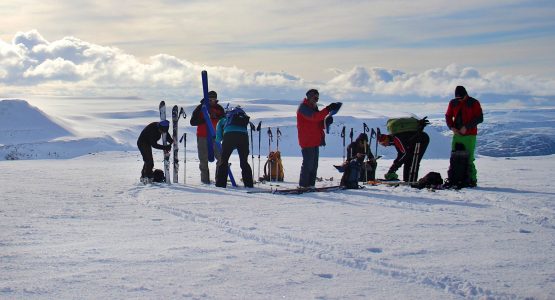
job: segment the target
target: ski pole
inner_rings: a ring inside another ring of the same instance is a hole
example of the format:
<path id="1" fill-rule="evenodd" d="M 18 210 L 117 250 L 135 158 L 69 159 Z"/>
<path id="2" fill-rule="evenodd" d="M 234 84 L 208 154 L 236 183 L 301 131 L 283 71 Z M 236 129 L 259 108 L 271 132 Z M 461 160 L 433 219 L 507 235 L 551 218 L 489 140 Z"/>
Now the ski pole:
<path id="1" fill-rule="evenodd" d="M 251 154 L 252 174 L 253 179 L 254 177 L 254 152 L 253 135 L 253 131 L 257 130 L 256 129 L 255 125 L 251 122 L 249 122 L 250 128 L 250 134 L 251 150 Z"/>
<path id="2" fill-rule="evenodd" d="M 271 152 L 271 144 L 273 141 L 273 134 L 271 128 L 272 127 L 268 127 L 267 134 L 268 134 L 269 152 L 268 158 L 270 158 Z M 271 185 L 272 177 L 272 165 L 270 162 L 269 167 L 269 179 Z"/>
<path id="3" fill-rule="evenodd" d="M 280 169 L 279 168 L 279 164 L 277 163 L 278 155 L 280 155 L 279 150 L 279 143 L 281 136 L 281 132 L 278 126 L 276 133 L 277 137 L 276 154 L 276 158 L 275 156 L 276 162 L 276 169 L 277 167 L 276 174 L 276 181 L 279 181 L 279 173 Z"/>
<path id="4" fill-rule="evenodd" d="M 378 140 L 380 139 L 381 133 L 379 128 L 380 127 L 376 128 L 376 138 L 375 155 L 377 159 L 378 156 Z"/>
<path id="5" fill-rule="evenodd" d="M 259 136 L 258 151 L 258 177 L 260 181 L 260 173 L 261 155 L 261 121 L 259 121 L 259 123 L 257 126 L 256 131 L 257 131 Z"/>
<path id="6" fill-rule="evenodd" d="M 341 136 L 343 144 L 343 152 L 342 150 L 343 158 L 343 163 L 345 160 L 345 156 L 346 150 L 345 145 L 346 147 L 345 142 L 345 134 L 346 128 L 344 125 L 341 132 Z"/>
<path id="7" fill-rule="evenodd" d="M 364 144 L 364 153 L 366 157 L 366 161 L 364 164 L 364 183 L 365 185 L 368 181 L 367 172 L 367 167 L 368 163 L 367 162 L 369 158 L 368 153 L 368 142 L 365 141 Z M 369 132 L 370 131 L 369 128 L 366 123 L 363 123 L 363 133 Z"/>
<path id="8" fill-rule="evenodd" d="M 350 146 L 353 142 L 353 134 L 354 136 L 353 128 L 350 129 L 350 135 L 349 133 L 350 139 Z M 352 150 L 353 152 L 352 148 L 354 147 L 351 147 L 350 154 L 350 156 L 348 157 L 353 158 L 353 155 Z"/>
<path id="9" fill-rule="evenodd" d="M 186 141 L 187 135 L 188 134 L 184 133 L 179 141 L 180 143 L 183 142 L 184 146 L 184 177 L 183 181 L 185 185 L 186 183 L 186 143 L 187 145 Z"/>

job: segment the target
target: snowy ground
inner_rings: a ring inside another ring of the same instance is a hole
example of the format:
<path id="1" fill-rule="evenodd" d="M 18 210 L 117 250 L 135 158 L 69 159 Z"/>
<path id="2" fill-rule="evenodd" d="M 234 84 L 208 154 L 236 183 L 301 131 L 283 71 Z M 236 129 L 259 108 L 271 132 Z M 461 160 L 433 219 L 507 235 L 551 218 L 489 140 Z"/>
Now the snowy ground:
<path id="1" fill-rule="evenodd" d="M 526 157 L 511 159 L 480 157 L 477 162 L 480 188 L 458 191 L 420 191 L 405 187 L 369 186 L 361 190 L 291 196 L 264 194 L 247 194 L 245 189 L 220 189 L 200 184 L 195 153 L 187 154 L 187 184 L 138 185 L 138 174 L 142 163 L 138 153 L 118 151 L 87 155 L 67 160 L 0 161 L 0 299 L 66 298 L 101 299 L 147 298 L 152 299 L 475 299 L 555 299 L 555 187 L 551 184 L 555 167 L 554 156 Z M 286 186 L 295 185 L 300 165 L 299 157 L 285 157 Z M 434 170 L 445 176 L 448 160 L 423 160 L 421 175 Z M 331 166 L 337 159 L 321 158 L 319 176 L 340 178 Z M 391 161 L 381 159 L 378 174 L 383 174 Z M 232 168 L 238 177 L 237 164 Z M 333 184 L 326 180 L 318 185 Z"/>

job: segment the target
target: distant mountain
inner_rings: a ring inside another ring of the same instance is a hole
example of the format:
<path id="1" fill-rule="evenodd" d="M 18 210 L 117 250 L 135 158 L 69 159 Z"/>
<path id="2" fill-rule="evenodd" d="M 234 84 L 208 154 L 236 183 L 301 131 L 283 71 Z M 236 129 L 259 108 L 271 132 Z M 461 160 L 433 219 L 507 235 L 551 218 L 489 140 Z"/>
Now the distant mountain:
<path id="1" fill-rule="evenodd" d="M 0 160 L 64 158 L 70 158 L 80 156 L 88 153 L 115 150 L 129 150 L 129 146 L 124 145 L 109 137 L 80 138 L 75 136 L 70 130 L 65 128 L 39 109 L 30 105 L 25 100 L 2 100 L 0 103 Z"/>
<path id="2" fill-rule="evenodd" d="M 67 136 L 73 136 L 72 132 L 55 122 L 52 117 L 47 115 L 37 108 L 30 105 L 24 100 L 2 100 L 0 103 L 0 144 L 6 145 L 32 142 L 47 141 L 57 138 Z"/>

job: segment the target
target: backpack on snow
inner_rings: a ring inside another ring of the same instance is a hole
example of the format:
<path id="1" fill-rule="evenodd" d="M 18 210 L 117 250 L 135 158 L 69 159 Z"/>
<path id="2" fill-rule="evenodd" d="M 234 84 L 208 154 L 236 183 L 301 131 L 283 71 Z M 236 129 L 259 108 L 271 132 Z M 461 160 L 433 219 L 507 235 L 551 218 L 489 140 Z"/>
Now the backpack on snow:
<path id="1" fill-rule="evenodd" d="M 281 155 L 279 151 L 271 151 L 268 156 L 267 160 L 264 166 L 264 175 L 262 180 L 271 181 L 284 181 L 284 171 L 281 158 Z"/>
<path id="2" fill-rule="evenodd" d="M 393 118 L 388 120 L 386 124 L 388 132 L 393 135 L 396 134 L 406 132 L 412 132 L 417 131 L 421 129 L 421 124 L 420 120 L 413 117 L 404 117 L 400 118 Z"/>
<path id="3" fill-rule="evenodd" d="M 245 127 L 249 124 L 250 118 L 241 107 L 237 106 L 226 113 L 226 122 L 224 128 L 230 125 Z"/>
<path id="4" fill-rule="evenodd" d="M 159 169 L 155 169 L 153 172 L 153 176 L 152 181 L 155 182 L 166 182 L 166 180 L 165 175 L 163 170 Z"/>
<path id="5" fill-rule="evenodd" d="M 450 161 L 450 165 L 448 171 L 448 178 L 446 183 L 446 187 L 453 187 L 458 189 L 471 186 L 471 172 L 469 154 L 462 143 L 455 143 L 455 149 L 451 153 Z"/>
<path id="6" fill-rule="evenodd" d="M 443 183 L 443 179 L 440 173 L 434 172 L 430 172 L 423 177 L 424 178 L 419 179 L 417 183 L 413 185 L 412 186 L 412 187 L 420 189 L 427 188 L 436 188 L 440 187 Z"/>
<path id="7" fill-rule="evenodd" d="M 363 163 L 356 159 L 352 159 L 352 160 L 345 164 L 344 171 L 341 180 L 340 185 L 348 189 L 358 189 L 359 187 L 358 183 L 360 175 L 363 174 Z"/>

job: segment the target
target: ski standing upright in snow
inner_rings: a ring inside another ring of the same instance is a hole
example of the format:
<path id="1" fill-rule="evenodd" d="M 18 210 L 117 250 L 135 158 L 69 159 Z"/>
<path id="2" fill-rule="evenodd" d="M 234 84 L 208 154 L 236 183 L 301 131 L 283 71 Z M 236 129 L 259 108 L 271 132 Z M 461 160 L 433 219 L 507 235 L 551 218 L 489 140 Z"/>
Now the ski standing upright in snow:
<path id="1" fill-rule="evenodd" d="M 186 115 L 182 107 L 180 111 L 178 105 L 174 105 L 172 109 L 172 120 L 173 132 L 172 136 L 173 138 L 173 182 L 178 183 L 179 162 L 178 155 L 179 150 L 178 131 L 178 121 L 182 115 L 185 120 Z"/>
<path id="2" fill-rule="evenodd" d="M 208 78 L 207 71 L 203 70 L 201 73 L 203 88 L 203 96 L 204 94 L 202 109 L 203 116 L 206 121 L 207 133 L 208 159 L 212 163 L 214 160 L 214 151 L 222 152 L 221 144 L 215 141 L 216 133 L 211 121 L 209 111 L 208 82 Z M 231 168 L 228 168 L 228 175 L 231 182 L 232 186 L 236 187 L 237 186 L 232 173 Z M 215 144 L 218 149 L 214 149 L 214 144 Z"/>
<path id="3" fill-rule="evenodd" d="M 166 183 L 171 184 L 169 172 L 170 166 L 170 152 L 168 151 L 163 151 L 164 155 L 164 173 L 166 181 Z M 166 110 L 165 101 L 161 101 L 159 105 L 160 119 L 160 121 L 165 121 L 166 119 Z M 162 141 L 164 146 L 168 145 L 167 144 L 167 133 L 163 131 L 162 136 Z"/>

